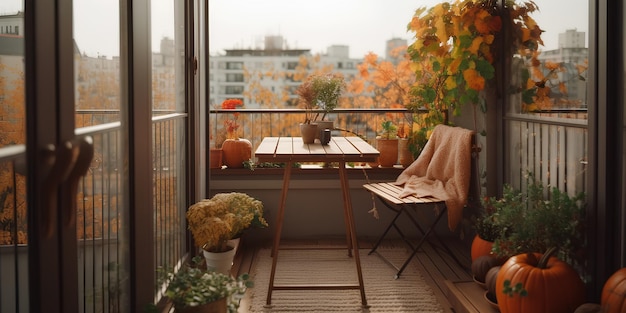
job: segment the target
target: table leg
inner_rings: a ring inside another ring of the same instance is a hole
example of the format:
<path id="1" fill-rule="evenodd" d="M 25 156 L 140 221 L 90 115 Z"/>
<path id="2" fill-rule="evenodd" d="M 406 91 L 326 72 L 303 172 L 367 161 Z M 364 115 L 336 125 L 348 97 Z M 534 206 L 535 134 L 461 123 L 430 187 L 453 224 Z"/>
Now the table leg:
<path id="1" fill-rule="evenodd" d="M 356 230 L 353 213 L 349 188 L 349 182 L 348 182 L 346 166 L 345 162 L 340 162 L 339 167 L 339 172 L 344 200 L 344 211 L 347 218 L 348 231 L 350 235 L 350 239 L 354 254 L 353 252 L 356 265 L 360 292 L 361 295 L 362 307 L 368 307 L 364 287 L 364 285 L 360 260 L 359 247 L 356 234 Z"/>
<path id="2" fill-rule="evenodd" d="M 350 195 L 346 188 L 345 188 L 343 183 L 344 179 L 341 173 L 341 167 L 345 168 L 345 163 L 340 162 L 339 166 L 340 166 L 339 174 L 343 200 L 343 207 L 344 219 L 346 234 L 346 240 L 348 252 L 348 256 L 351 257 L 353 256 L 353 251 L 352 251 L 356 244 L 354 242 L 351 234 L 352 234 L 350 223 L 350 218 L 348 214 L 349 209 L 351 212 L 351 202 Z M 347 177 L 346 180 L 347 183 Z"/>
<path id="3" fill-rule="evenodd" d="M 267 306 L 271 305 L 272 292 L 274 288 L 274 281 L 279 249 L 281 235 L 287 196 L 287 192 L 289 187 L 291 171 L 292 169 L 292 163 L 290 160 L 286 165 L 284 173 L 281 197 L 279 207 L 276 218 L 275 232 L 271 255 L 273 259 L 272 260 L 272 266 L 270 275 L 269 284 L 266 302 Z"/>

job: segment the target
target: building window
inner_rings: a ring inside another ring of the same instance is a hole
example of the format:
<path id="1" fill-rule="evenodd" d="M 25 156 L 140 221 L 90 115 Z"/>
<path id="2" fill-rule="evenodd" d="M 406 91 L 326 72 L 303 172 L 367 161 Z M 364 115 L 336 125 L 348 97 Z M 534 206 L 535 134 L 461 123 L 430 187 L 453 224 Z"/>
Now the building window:
<path id="1" fill-rule="evenodd" d="M 244 82 L 244 77 L 243 73 L 227 73 L 226 76 L 226 82 Z"/>
<path id="2" fill-rule="evenodd" d="M 226 65 L 226 69 L 233 69 L 242 70 L 243 68 L 243 62 L 227 62 Z"/>
<path id="3" fill-rule="evenodd" d="M 226 86 L 225 89 L 225 94 L 233 95 L 234 94 L 243 94 L 244 88 L 244 86 Z"/>

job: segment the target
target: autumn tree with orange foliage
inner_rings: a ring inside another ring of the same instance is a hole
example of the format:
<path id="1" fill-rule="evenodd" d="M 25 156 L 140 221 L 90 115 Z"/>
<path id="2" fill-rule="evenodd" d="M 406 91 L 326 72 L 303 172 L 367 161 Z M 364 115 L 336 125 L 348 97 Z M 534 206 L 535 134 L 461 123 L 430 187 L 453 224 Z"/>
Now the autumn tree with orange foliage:
<path id="1" fill-rule="evenodd" d="M 19 167 L 15 162 L 4 162 L 0 167 L 0 244 L 27 244 L 27 216 L 26 193 L 26 178 L 23 173 L 19 173 L 15 170 Z M 0 142 L 0 147 L 25 143 L 26 138 L 25 119 L 25 102 L 24 73 L 22 68 L 10 66 L 6 64 L 0 64 L 0 99 L 3 99 L 0 106 Z"/>

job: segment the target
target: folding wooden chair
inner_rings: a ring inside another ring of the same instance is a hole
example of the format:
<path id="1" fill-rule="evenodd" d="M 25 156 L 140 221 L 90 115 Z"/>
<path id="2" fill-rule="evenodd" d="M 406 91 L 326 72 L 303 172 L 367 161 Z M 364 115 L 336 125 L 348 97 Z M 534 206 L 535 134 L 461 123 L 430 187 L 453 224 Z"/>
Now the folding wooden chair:
<path id="1" fill-rule="evenodd" d="M 363 187 L 374 195 L 388 208 L 396 214 L 392 219 L 369 253 L 369 254 L 376 253 L 386 262 L 397 270 L 395 278 L 398 279 L 404 270 L 425 242 L 429 242 L 434 248 L 441 247 L 462 267 L 467 267 L 461 263 L 455 255 L 436 233 L 435 228 L 445 215 L 448 209 L 445 202 L 431 196 L 420 197 L 413 195 L 405 197 L 400 197 L 404 187 L 393 182 L 379 182 L 377 183 L 367 183 Z M 400 267 L 398 267 L 387 259 L 380 253 L 376 251 L 391 229 L 395 229 L 402 239 L 410 248 L 412 252 Z M 468 203 L 473 203 L 478 201 L 479 192 L 478 167 L 478 155 L 481 149 L 476 145 L 475 134 L 472 132 L 471 145 L 471 160 L 469 171 L 469 178 Z M 415 245 L 399 226 L 400 216 L 407 216 L 411 224 L 414 225 L 421 236 Z M 431 223 L 424 226 L 417 219 L 414 210 L 434 207 L 435 216 Z M 438 245 L 434 245 L 429 238 L 436 239 Z"/>

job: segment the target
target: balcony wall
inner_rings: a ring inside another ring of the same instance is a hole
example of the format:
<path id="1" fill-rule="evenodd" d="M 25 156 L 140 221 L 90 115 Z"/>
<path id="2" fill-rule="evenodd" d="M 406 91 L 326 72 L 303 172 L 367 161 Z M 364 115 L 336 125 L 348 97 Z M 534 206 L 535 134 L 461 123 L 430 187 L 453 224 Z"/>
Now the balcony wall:
<path id="1" fill-rule="evenodd" d="M 343 215 L 343 202 L 337 169 L 294 169 L 287 197 L 286 208 L 281 238 L 296 239 L 316 239 L 345 237 L 345 227 Z M 210 194 L 235 191 L 247 193 L 263 202 L 266 218 L 270 225 L 269 229 L 254 230 L 249 233 L 248 239 L 269 242 L 273 236 L 282 188 L 283 171 L 279 169 L 235 170 L 218 170 L 211 173 Z M 351 197 L 358 238 L 367 239 L 377 238 L 384 230 L 393 213 L 376 198 L 375 203 L 380 215 L 380 220 L 375 219 L 369 212 L 374 206 L 372 196 L 361 186 L 367 182 L 386 181 L 393 181 L 403 169 L 397 167 L 382 169 L 366 168 L 368 178 L 363 174 L 363 169 L 348 169 Z M 418 211 L 421 221 L 430 221 L 435 214 L 431 209 Z M 438 232 L 443 235 L 454 235 L 443 222 Z M 417 236 L 417 231 L 408 235 Z M 398 237 L 394 231 L 391 237 Z"/>

